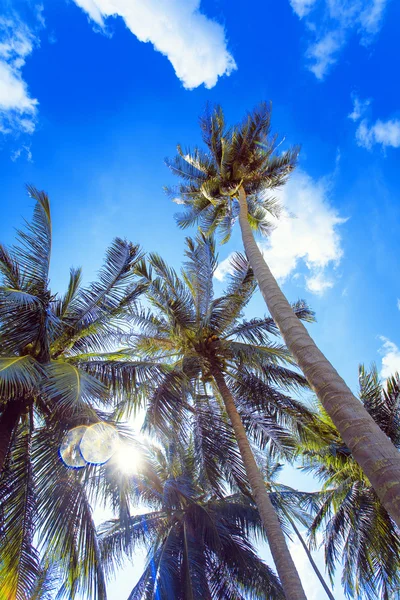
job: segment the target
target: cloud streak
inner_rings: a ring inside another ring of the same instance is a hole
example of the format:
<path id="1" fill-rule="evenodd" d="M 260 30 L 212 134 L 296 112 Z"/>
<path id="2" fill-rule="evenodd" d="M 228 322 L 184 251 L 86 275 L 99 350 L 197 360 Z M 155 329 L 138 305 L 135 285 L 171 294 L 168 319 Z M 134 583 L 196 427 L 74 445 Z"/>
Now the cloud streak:
<path id="1" fill-rule="evenodd" d="M 130 31 L 141 41 L 152 43 L 155 49 L 165 55 L 171 63 L 177 76 L 185 88 L 193 89 L 203 84 L 208 88 L 215 86 L 219 77 L 230 74 L 236 67 L 234 59 L 228 50 L 224 29 L 221 25 L 200 12 L 200 0 L 132 0 L 74 0 L 76 4 L 82 8 L 97 25 L 104 29 L 107 17 L 116 16 L 121 17 Z"/>

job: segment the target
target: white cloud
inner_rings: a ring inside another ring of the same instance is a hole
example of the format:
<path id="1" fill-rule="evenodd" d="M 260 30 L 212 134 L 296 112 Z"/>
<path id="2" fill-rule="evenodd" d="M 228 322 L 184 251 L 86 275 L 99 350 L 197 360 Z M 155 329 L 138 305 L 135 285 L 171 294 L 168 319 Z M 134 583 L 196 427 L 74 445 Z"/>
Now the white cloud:
<path id="1" fill-rule="evenodd" d="M 330 31 L 318 41 L 310 46 L 307 52 L 307 57 L 312 60 L 309 68 L 319 80 L 322 80 L 326 74 L 330 66 L 336 62 L 337 56 L 343 45 L 343 37 L 341 31 Z"/>
<path id="2" fill-rule="evenodd" d="M 353 108 L 352 112 L 348 116 L 348 118 L 354 121 L 359 120 L 365 113 L 367 109 L 371 102 L 369 99 L 365 100 L 361 100 L 356 94 L 352 94 L 353 104 Z"/>
<path id="3" fill-rule="evenodd" d="M 333 288 L 334 282 L 330 279 L 322 272 L 319 272 L 314 275 L 306 278 L 306 283 L 308 290 L 316 294 L 322 294 L 328 289 Z"/>
<path id="4" fill-rule="evenodd" d="M 372 0 L 372 2 L 367 2 L 365 7 L 360 14 L 360 23 L 363 34 L 362 43 L 366 44 L 370 41 L 370 37 L 379 32 L 382 22 L 384 13 L 388 0 Z"/>
<path id="5" fill-rule="evenodd" d="M 294 11 L 299 17 L 300 18 L 302 18 L 308 14 L 317 0 L 289 0 L 292 7 Z"/>
<path id="6" fill-rule="evenodd" d="M 398 148 L 400 147 L 400 119 L 391 119 L 387 121 L 378 120 L 370 126 L 367 120 L 362 120 L 356 131 L 356 136 L 357 144 L 370 150 L 374 144 L 381 144 L 383 148 L 389 147 Z"/>
<path id="7" fill-rule="evenodd" d="M 230 74 L 236 67 L 235 61 L 227 49 L 227 44 L 223 27 L 200 12 L 200 0 L 130 0 L 75 0 L 76 4 L 86 11 L 90 18 L 103 28 L 105 24 L 104 19 L 110 16 L 119 16 L 123 18 L 127 27 L 141 42 L 151 42 L 156 50 L 167 56 L 173 67 L 177 76 L 182 82 L 185 88 L 192 89 L 204 84 L 208 88 L 213 87 L 220 76 Z"/>
<path id="8" fill-rule="evenodd" d="M 329 71 L 330 67 L 336 63 L 340 52 L 344 47 L 352 33 L 358 34 L 361 44 L 366 46 L 372 42 L 374 37 L 379 31 L 381 27 L 385 10 L 389 0 L 289 0 L 294 11 L 300 18 L 304 18 L 307 29 L 312 38 L 309 45 L 306 55 L 310 61 L 308 66 L 318 79 L 323 79 Z"/>
<path id="9" fill-rule="evenodd" d="M 400 299 L 397 299 L 397 307 L 400 311 Z"/>
<path id="10" fill-rule="evenodd" d="M 28 162 L 33 162 L 32 157 L 31 146 L 29 145 L 25 145 L 25 144 L 15 150 L 11 153 L 11 160 L 14 162 L 19 159 L 22 155 L 25 155 Z"/>
<path id="11" fill-rule="evenodd" d="M 33 35 L 26 25 L 16 19 L 0 17 L 0 133 L 14 133 L 18 132 L 33 133 L 35 126 L 35 119 L 38 101 L 29 95 L 27 85 L 23 79 L 21 71 L 27 56 L 32 52 L 35 39 Z"/>
<path id="12" fill-rule="evenodd" d="M 397 372 L 400 372 L 400 350 L 397 345 L 384 336 L 380 336 L 380 338 L 383 343 L 381 348 L 379 352 L 382 356 L 382 366 L 380 374 L 383 379 L 386 379 Z"/>
<path id="13" fill-rule="evenodd" d="M 389 147 L 400 148 L 400 120 L 393 118 L 386 121 L 379 119 L 372 125 L 367 117 L 360 120 L 364 115 L 372 100 L 360 100 L 357 96 L 353 95 L 353 111 L 347 116 L 354 121 L 360 121 L 356 131 L 356 141 L 359 146 L 371 149 L 374 144 L 379 144 L 384 148 Z"/>
<path id="14" fill-rule="evenodd" d="M 298 171 L 277 194 L 283 208 L 280 218 L 274 221 L 275 227 L 266 241 L 259 244 L 265 258 L 270 267 L 273 274 L 282 282 L 295 275 L 301 264 L 307 268 L 306 285 L 309 291 L 320 294 L 333 286 L 332 278 L 327 273 L 327 269 L 338 264 L 342 256 L 341 240 L 337 227 L 347 219 L 340 218 L 335 210 L 328 203 L 328 186 L 325 180 L 315 181 L 306 173 Z M 229 270 L 229 258 L 220 263 L 215 274 L 218 280 L 223 280 Z"/>

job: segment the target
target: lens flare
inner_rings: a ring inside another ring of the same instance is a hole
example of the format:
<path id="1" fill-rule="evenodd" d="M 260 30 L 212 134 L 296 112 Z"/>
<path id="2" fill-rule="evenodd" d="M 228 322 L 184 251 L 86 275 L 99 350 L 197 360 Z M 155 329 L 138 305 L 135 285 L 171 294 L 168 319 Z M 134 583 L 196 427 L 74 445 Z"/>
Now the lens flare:
<path id="1" fill-rule="evenodd" d="M 80 449 L 80 444 L 83 436 L 88 428 L 87 426 L 77 426 L 65 434 L 60 447 L 59 454 L 64 464 L 69 467 L 77 469 L 82 468 L 86 465 L 86 461 L 82 456 Z"/>
<path id="2" fill-rule="evenodd" d="M 118 448 L 119 436 L 115 427 L 109 424 L 101 422 L 88 427 L 82 438 L 80 445 L 80 451 L 86 462 L 93 464 L 104 464 L 111 458 Z"/>

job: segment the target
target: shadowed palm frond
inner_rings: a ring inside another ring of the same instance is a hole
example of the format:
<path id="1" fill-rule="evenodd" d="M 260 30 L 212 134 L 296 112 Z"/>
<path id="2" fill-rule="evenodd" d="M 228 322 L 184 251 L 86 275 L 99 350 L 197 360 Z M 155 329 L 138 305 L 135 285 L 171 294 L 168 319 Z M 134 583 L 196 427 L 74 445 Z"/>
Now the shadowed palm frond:
<path id="1" fill-rule="evenodd" d="M 320 505 L 315 514 L 310 530 L 311 544 L 317 546 L 317 534 L 322 532 L 326 563 L 329 575 L 333 578 L 339 562 L 343 565 L 342 580 L 346 595 L 350 598 L 372 600 L 380 598 L 391 598 L 400 584 L 400 537 L 397 527 L 383 507 L 362 471 L 351 455 L 331 421 L 324 411 L 320 409 L 320 428 L 322 435 L 319 439 L 311 435 L 304 436 L 301 451 L 304 470 L 312 473 L 322 481 L 324 490 Z M 375 365 L 369 371 L 360 365 L 359 373 L 360 399 L 378 424 L 396 442 L 399 436 L 398 377 L 389 378 L 384 388 L 380 382 Z"/>
<path id="2" fill-rule="evenodd" d="M 213 285 L 212 281 L 217 264 L 217 257 L 215 251 L 215 245 L 212 238 L 205 239 L 203 236 L 202 243 L 197 244 L 189 237 L 186 241 L 187 245 L 186 256 L 190 259 L 185 263 L 182 275 L 186 284 L 189 288 L 191 293 L 191 297 L 194 301 L 198 319 L 205 316 L 208 312 L 213 298 Z"/>
<path id="3" fill-rule="evenodd" d="M 32 186 L 27 186 L 28 193 L 35 202 L 33 217 L 31 223 L 26 223 L 26 230 L 18 230 L 18 245 L 13 247 L 12 252 L 14 259 L 18 264 L 23 286 L 36 291 L 37 294 L 42 294 L 47 288 L 48 283 L 51 249 L 51 224 L 50 205 L 48 197 L 46 193 L 38 190 Z"/>
<path id="4" fill-rule="evenodd" d="M 59 579 L 59 591 L 57 597 L 72 599 L 81 595 L 98 600 L 105 600 L 106 596 L 105 580 L 98 546 L 97 535 L 87 491 L 86 477 L 91 480 L 91 470 L 84 471 L 66 468 L 59 456 L 60 445 L 64 432 L 69 428 L 59 422 L 50 426 L 46 425 L 37 429 L 34 436 L 32 455 L 37 493 L 36 503 L 37 525 L 36 529 L 40 553 L 48 564 L 56 566 Z"/>
<path id="5" fill-rule="evenodd" d="M 100 381 L 83 370 L 70 363 L 58 361 L 55 361 L 45 366 L 45 370 L 46 376 L 41 388 L 46 401 L 53 411 L 68 414 L 72 419 L 79 413 L 83 414 L 88 409 L 92 409 L 94 417 L 95 415 L 94 408 L 109 403 L 108 389 Z"/>
<path id="6" fill-rule="evenodd" d="M 119 520 L 108 521 L 100 529 L 102 553 L 109 569 L 121 566 L 121 555 L 132 558 L 135 547 L 145 545 L 148 549 L 148 560 L 144 572 L 128 598 L 137 599 L 173 598 L 179 600 L 229 599 L 228 590 L 235 592 L 234 598 L 265 598 L 266 592 L 271 600 L 283 600 L 283 592 L 277 577 L 258 557 L 248 537 L 262 530 L 258 514 L 247 498 L 241 495 L 214 497 L 209 487 L 202 487 L 200 468 L 193 467 L 192 446 L 171 445 L 168 449 L 157 451 L 150 471 L 139 474 L 140 484 L 146 488 L 154 479 L 151 470 L 157 471 L 157 485 L 162 482 L 162 505 L 156 494 L 156 503 L 158 510 L 131 517 L 123 527 Z M 228 587 L 218 584 L 214 574 L 219 571 L 224 574 Z"/>
<path id="7" fill-rule="evenodd" d="M 30 600 L 53 600 L 60 586 L 60 576 L 57 565 L 44 560 L 41 560 L 39 572 Z"/>
<path id="8" fill-rule="evenodd" d="M 17 435 L 11 449 L 8 464 L 2 475 L 0 482 L 2 493 L 0 525 L 0 597 L 26 600 L 33 591 L 40 572 L 39 555 L 33 544 L 34 529 L 36 517 L 35 508 L 36 502 L 31 459 L 32 429 L 32 417 L 25 416 L 17 431 Z"/>
<path id="9" fill-rule="evenodd" d="M 3 400 L 12 397 L 18 398 L 19 396 L 32 394 L 38 389 L 39 383 L 43 375 L 43 368 L 35 359 L 28 355 L 24 356 L 0 357 L 0 407 Z"/>

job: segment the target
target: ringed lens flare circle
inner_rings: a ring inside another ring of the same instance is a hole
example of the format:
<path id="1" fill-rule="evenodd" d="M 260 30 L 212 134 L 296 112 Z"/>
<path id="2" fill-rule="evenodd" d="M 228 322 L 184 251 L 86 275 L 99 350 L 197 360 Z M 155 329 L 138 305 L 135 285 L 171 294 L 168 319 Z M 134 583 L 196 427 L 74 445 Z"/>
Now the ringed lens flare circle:
<path id="1" fill-rule="evenodd" d="M 97 423 L 87 428 L 80 442 L 80 451 L 82 456 L 87 463 L 96 464 L 104 464 L 111 458 L 118 448 L 119 440 L 119 436 L 115 427 L 109 424 L 101 422 L 102 423 Z"/>
<path id="2" fill-rule="evenodd" d="M 80 444 L 83 436 L 88 428 L 87 426 L 77 426 L 66 433 L 62 441 L 59 452 L 63 462 L 66 466 L 77 469 L 82 468 L 87 464 L 85 459 L 82 456 L 80 449 Z"/>

